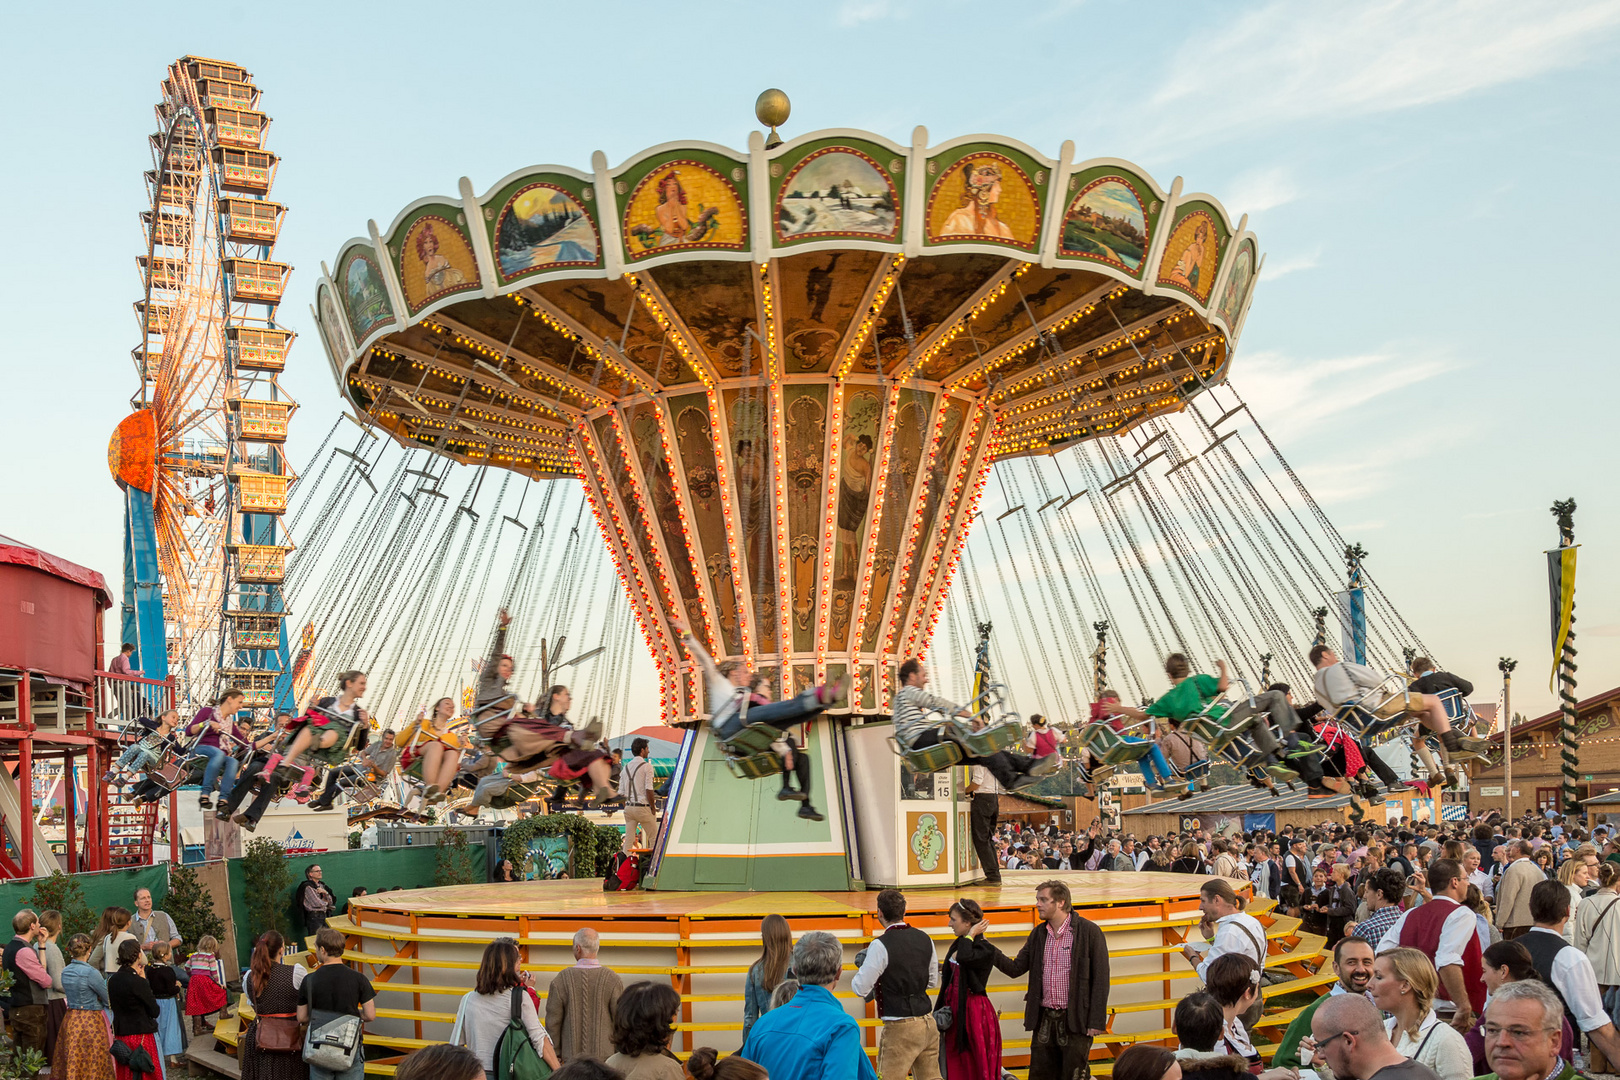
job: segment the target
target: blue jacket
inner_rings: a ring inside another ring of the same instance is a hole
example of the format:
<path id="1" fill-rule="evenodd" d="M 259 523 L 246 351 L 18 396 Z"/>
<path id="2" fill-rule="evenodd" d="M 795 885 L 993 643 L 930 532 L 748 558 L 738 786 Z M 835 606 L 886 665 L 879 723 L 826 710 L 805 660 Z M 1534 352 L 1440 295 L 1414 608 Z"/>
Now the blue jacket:
<path id="1" fill-rule="evenodd" d="M 104 1011 L 110 1008 L 110 1001 L 104 974 L 83 960 L 74 960 L 66 965 L 60 975 L 68 1009 Z"/>
<path id="2" fill-rule="evenodd" d="M 756 962 L 748 971 L 745 981 L 743 1035 L 745 1042 L 757 1018 L 769 1010 L 770 993 L 764 991 L 761 962 Z"/>
<path id="3" fill-rule="evenodd" d="M 876 1073 L 862 1046 L 859 1026 L 827 988 L 806 984 L 790 1002 L 759 1017 L 753 1025 L 741 1051 L 741 1056 L 765 1068 L 772 1080 L 876 1080 Z"/>

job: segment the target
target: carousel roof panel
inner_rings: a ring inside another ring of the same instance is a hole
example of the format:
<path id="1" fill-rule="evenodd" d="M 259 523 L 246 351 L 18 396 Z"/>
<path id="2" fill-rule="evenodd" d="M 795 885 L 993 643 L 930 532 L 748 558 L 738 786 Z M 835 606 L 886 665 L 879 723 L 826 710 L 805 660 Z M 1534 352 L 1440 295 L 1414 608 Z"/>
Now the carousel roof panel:
<path id="1" fill-rule="evenodd" d="M 591 172 L 544 165 L 513 172 L 480 197 L 466 180 L 460 198 L 426 197 L 405 208 L 385 232 L 346 242 L 318 297 L 316 316 L 345 396 L 404 441 L 456 457 L 548 476 L 576 471 L 567 428 L 612 407 L 658 396 L 818 377 L 881 384 L 894 380 L 977 401 L 994 421 L 994 456 L 1046 453 L 1075 441 L 1121 431 L 1176 408 L 1226 372 L 1261 267 L 1255 238 L 1212 197 L 1163 189 L 1134 164 L 1104 157 L 1075 163 L 1068 144 L 1052 159 L 1013 140 L 977 134 L 932 146 L 920 128 L 907 148 L 866 131 L 823 130 L 766 150 L 757 134 L 746 152 L 700 143 L 665 143 L 610 169 L 599 154 Z"/>

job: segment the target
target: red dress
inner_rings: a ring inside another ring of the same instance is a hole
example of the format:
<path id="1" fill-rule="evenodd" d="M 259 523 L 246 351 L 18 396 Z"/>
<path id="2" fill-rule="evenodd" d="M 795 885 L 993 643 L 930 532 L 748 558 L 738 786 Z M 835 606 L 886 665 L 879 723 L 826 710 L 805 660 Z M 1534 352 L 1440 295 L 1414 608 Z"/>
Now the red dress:
<path id="1" fill-rule="evenodd" d="M 195 954 L 187 961 L 187 968 L 191 975 L 187 986 L 185 1014 L 189 1016 L 205 1016 L 225 1009 L 227 1002 L 227 992 L 218 979 L 218 960 L 205 954 Z"/>
<path id="2" fill-rule="evenodd" d="M 993 1004 L 983 989 L 992 966 L 994 947 L 978 939 L 958 938 L 946 956 L 944 982 L 938 1004 L 951 1006 L 954 1023 L 942 1033 L 946 1080 L 999 1080 L 1002 1066 L 1002 1040 L 999 1020 Z"/>

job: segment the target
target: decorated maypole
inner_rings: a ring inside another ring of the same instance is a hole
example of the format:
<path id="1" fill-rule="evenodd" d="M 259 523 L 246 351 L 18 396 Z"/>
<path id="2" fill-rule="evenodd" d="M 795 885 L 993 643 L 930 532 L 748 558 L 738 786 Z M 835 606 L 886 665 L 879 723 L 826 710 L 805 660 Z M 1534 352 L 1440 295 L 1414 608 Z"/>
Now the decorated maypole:
<path id="1" fill-rule="evenodd" d="M 1575 623 L 1575 597 L 1576 547 L 1573 531 L 1574 499 L 1554 503 L 1550 509 L 1559 527 L 1559 547 L 1547 552 L 1549 577 L 1554 668 L 1562 715 L 1560 734 L 1564 807 L 1566 812 L 1575 812 L 1580 800 L 1577 785 L 1576 726 L 1577 721 Z"/>
<path id="2" fill-rule="evenodd" d="M 1261 663 L 1260 683 L 1262 688 L 1269 687 L 1272 681 L 1271 668 L 1271 664 L 1274 657 L 1272 653 L 1268 652 L 1261 655 L 1259 659 Z"/>
<path id="3" fill-rule="evenodd" d="M 1100 621 L 1093 624 L 1097 637 L 1097 645 L 1093 655 L 1094 665 L 1094 687 L 1093 700 L 1100 699 L 1102 693 L 1107 686 L 1106 675 L 1106 654 L 1107 646 L 1106 635 L 1110 625 L 1107 621 Z"/>
<path id="4" fill-rule="evenodd" d="M 1505 799 L 1504 818 L 1510 823 L 1513 819 L 1513 800 L 1511 731 L 1513 726 L 1513 720 L 1511 708 L 1511 685 L 1512 673 L 1517 665 L 1517 661 L 1506 656 L 1499 659 L 1498 667 L 1502 674 L 1503 682 L 1501 716 L 1502 729 L 1504 794 Z"/>
<path id="5" fill-rule="evenodd" d="M 1329 611 L 1327 607 L 1320 607 L 1311 611 L 1315 621 L 1315 635 L 1313 641 L 1313 646 L 1327 644 L 1327 633 L 1326 622 Z"/>

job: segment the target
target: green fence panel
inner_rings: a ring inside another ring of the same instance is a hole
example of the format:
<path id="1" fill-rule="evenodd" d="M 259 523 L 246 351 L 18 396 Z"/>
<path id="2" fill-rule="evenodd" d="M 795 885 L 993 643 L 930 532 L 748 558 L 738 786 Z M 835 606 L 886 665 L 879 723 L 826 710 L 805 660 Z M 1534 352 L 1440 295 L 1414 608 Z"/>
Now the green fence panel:
<path id="1" fill-rule="evenodd" d="M 167 865 L 161 865 L 73 875 L 80 884 L 86 903 L 99 920 L 102 909 L 115 905 L 134 911 L 134 893 L 141 888 L 151 888 L 156 908 L 162 909 L 167 893 Z M 36 878 L 0 884 L 0 912 L 13 913 L 24 907 L 31 907 Z"/>

